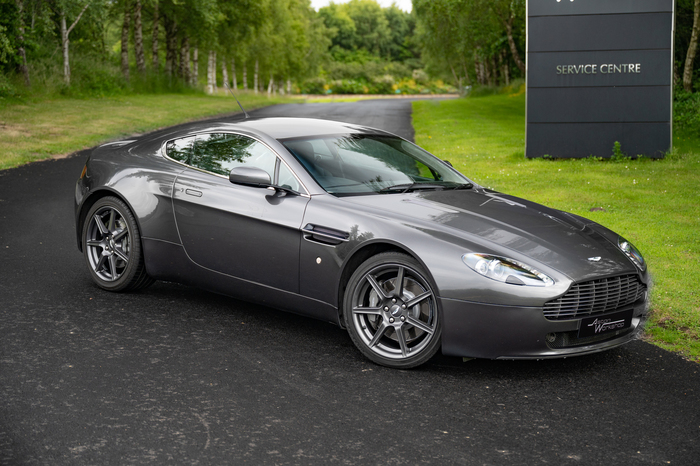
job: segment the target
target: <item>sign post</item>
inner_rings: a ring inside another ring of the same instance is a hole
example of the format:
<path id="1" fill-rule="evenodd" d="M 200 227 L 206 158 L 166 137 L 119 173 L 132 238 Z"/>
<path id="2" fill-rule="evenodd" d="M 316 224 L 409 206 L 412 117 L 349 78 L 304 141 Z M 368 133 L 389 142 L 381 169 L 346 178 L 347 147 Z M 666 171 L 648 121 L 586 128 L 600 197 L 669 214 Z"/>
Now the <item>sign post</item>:
<path id="1" fill-rule="evenodd" d="M 526 153 L 527 158 L 548 156 L 562 158 L 608 157 L 612 155 L 614 143 L 619 141 L 622 152 L 632 157 L 643 156 L 661 158 L 672 146 L 672 108 L 674 0 L 527 0 L 527 70 Z"/>

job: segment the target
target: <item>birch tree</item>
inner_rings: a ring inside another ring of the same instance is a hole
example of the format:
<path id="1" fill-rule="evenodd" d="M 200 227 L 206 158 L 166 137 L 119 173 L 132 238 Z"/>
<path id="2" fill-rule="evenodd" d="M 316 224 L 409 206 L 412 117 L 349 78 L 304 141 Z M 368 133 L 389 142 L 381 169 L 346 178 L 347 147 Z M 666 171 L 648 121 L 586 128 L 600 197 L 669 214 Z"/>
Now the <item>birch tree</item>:
<path id="1" fill-rule="evenodd" d="M 246 92 L 248 89 L 248 85 L 247 68 L 247 64 L 244 60 L 243 67 L 242 77 L 243 81 L 244 89 Z"/>
<path id="2" fill-rule="evenodd" d="M 133 12 L 134 30 L 134 50 L 137 70 L 140 74 L 144 75 L 146 70 L 145 61 L 143 41 L 142 21 L 141 16 L 142 5 L 141 4 L 141 0 L 136 0 L 134 6 Z"/>
<path id="3" fill-rule="evenodd" d="M 29 88 L 31 85 L 27 61 L 26 52 L 24 45 L 25 39 L 24 20 L 23 16 L 24 2 L 23 0 L 16 0 L 16 4 L 18 11 L 18 28 L 19 32 L 17 49 L 21 59 L 20 66 L 20 71 L 24 77 L 25 85 Z"/>
<path id="4" fill-rule="evenodd" d="M 690 42 L 687 53 L 685 63 L 683 77 L 683 86 L 686 91 L 692 92 L 692 84 L 694 61 L 697 52 L 698 44 L 698 36 L 700 32 L 700 0 L 695 0 L 694 5 L 693 25 L 691 35 Z"/>
<path id="5" fill-rule="evenodd" d="M 70 85 L 70 70 L 69 35 L 78 23 L 91 2 L 87 2 L 69 27 L 67 27 L 66 10 L 66 6 L 62 4 L 59 13 L 61 32 L 62 49 L 63 57 L 63 69 L 64 81 L 66 85 Z"/>
<path id="6" fill-rule="evenodd" d="M 176 53 L 177 35 L 177 23 L 173 15 L 164 15 L 164 20 L 166 49 L 165 72 L 167 76 L 172 77 L 175 66 L 177 51 Z"/>
<path id="7" fill-rule="evenodd" d="M 192 70 L 190 78 L 190 85 L 194 87 L 198 86 L 199 78 L 199 50 L 197 46 L 195 46 L 193 52 L 193 57 Z"/>
<path id="8" fill-rule="evenodd" d="M 158 74 L 159 72 L 159 56 L 158 52 L 159 38 L 159 0 L 155 0 L 154 3 L 153 17 L 152 36 L 152 66 L 155 73 Z"/>
<path id="9" fill-rule="evenodd" d="M 129 56 L 128 52 L 131 10 L 131 5 L 130 0 L 124 0 L 124 11 L 121 35 L 121 70 L 124 77 L 129 82 Z"/>
<path id="10" fill-rule="evenodd" d="M 509 47 L 515 64 L 523 75 L 525 74 L 525 63 L 521 58 L 514 37 L 514 23 L 518 12 L 524 13 L 525 7 L 522 0 L 488 0 L 483 7 L 488 8 L 492 8 L 505 28 Z"/>
<path id="11" fill-rule="evenodd" d="M 517 70 L 524 76 L 525 68 L 520 52 L 523 47 L 525 16 L 523 0 L 414 0 L 414 9 L 417 20 L 418 39 L 422 47 L 424 60 L 433 72 L 451 75 L 457 85 L 461 87 L 463 81 L 470 82 L 472 75 L 479 84 L 491 84 L 504 83 L 511 80 L 510 63 L 514 64 Z M 511 52 L 503 58 L 504 48 Z M 498 63 L 499 57 L 501 61 L 500 67 Z"/>

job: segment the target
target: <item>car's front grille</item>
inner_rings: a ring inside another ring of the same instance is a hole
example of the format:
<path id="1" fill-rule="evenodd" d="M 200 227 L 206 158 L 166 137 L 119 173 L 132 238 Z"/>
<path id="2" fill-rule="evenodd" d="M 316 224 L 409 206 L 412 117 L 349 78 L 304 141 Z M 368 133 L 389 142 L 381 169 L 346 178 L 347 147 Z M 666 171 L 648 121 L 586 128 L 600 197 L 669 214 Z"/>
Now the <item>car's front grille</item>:
<path id="1" fill-rule="evenodd" d="M 547 302 L 544 307 L 544 316 L 551 320 L 564 320 L 581 318 L 610 312 L 633 303 L 641 299 L 646 291 L 646 286 L 639 279 L 637 275 L 626 275 L 622 276 L 594 280 L 572 285 L 567 293 L 558 299 Z"/>

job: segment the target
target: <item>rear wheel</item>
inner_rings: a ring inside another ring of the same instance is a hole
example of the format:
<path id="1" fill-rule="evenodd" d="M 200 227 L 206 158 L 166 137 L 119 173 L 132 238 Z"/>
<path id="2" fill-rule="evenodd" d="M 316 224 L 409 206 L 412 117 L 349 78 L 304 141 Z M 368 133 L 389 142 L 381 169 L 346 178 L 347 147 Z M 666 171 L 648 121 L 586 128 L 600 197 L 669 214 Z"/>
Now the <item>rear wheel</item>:
<path id="1" fill-rule="evenodd" d="M 415 367 L 428 361 L 439 349 L 441 337 L 441 322 L 434 289 L 421 265 L 411 257 L 400 253 L 391 252 L 379 254 L 367 260 L 351 275 L 344 297 L 344 322 L 351 338 L 360 351 L 372 361 L 385 366 L 397 368 L 408 368 Z"/>
<path id="2" fill-rule="evenodd" d="M 111 291 L 125 291 L 141 289 L 151 285 L 154 281 L 146 273 L 141 246 L 141 240 L 137 224 L 133 215 L 125 203 L 115 197 L 106 197 L 97 201 L 89 210 L 83 227 L 82 238 L 83 253 L 91 275 L 96 284 L 102 288 Z"/>

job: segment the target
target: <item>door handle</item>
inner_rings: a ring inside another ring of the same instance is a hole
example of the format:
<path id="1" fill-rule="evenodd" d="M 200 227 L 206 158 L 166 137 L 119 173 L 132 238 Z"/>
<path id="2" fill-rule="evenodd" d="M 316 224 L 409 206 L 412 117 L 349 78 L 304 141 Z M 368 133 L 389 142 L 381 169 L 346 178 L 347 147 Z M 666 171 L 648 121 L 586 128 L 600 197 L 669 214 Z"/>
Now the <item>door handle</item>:
<path id="1" fill-rule="evenodd" d="M 202 192 L 197 190 L 191 189 L 187 189 L 185 190 L 186 194 L 197 197 L 202 197 Z"/>

